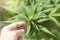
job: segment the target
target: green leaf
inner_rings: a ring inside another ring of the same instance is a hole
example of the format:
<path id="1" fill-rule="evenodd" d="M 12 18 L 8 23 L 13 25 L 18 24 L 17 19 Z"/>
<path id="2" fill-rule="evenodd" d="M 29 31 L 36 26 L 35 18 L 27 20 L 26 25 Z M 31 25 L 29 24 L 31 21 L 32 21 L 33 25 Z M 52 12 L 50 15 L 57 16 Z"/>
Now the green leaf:
<path id="1" fill-rule="evenodd" d="M 50 16 L 50 18 L 56 25 L 60 27 L 60 23 L 56 20 L 56 18 Z"/>
<path id="2" fill-rule="evenodd" d="M 24 14 L 28 19 L 30 15 L 29 16 L 30 12 L 30 10 L 29 6 L 27 6 L 23 4 L 19 5 L 18 9 L 19 13 Z"/>
<path id="3" fill-rule="evenodd" d="M 40 31 L 38 26 L 36 25 L 35 24 L 35 29 L 38 31 Z"/>
<path id="4" fill-rule="evenodd" d="M 56 13 L 51 16 L 59 16 L 60 18 L 60 13 Z"/>
<path id="5" fill-rule="evenodd" d="M 32 20 L 32 25 L 34 26 L 35 30 L 39 31 L 39 26 L 38 28 L 37 24 L 35 24 Z"/>
<path id="6" fill-rule="evenodd" d="M 30 32 L 31 28 L 31 27 L 32 26 L 28 25 L 26 30 L 26 34 L 24 35 L 28 36 Z"/>
<path id="7" fill-rule="evenodd" d="M 45 5 L 44 8 L 53 8 L 55 6 L 51 4 L 47 4 L 49 5 Z"/>
<path id="8" fill-rule="evenodd" d="M 59 8 L 54 8 L 53 11 L 52 9 L 50 15 L 49 13 L 50 16 L 54 14 L 57 10 Z"/>
<path id="9" fill-rule="evenodd" d="M 30 18 L 32 16 L 33 17 L 36 11 L 37 5 L 36 3 L 36 5 L 32 4 L 31 3 L 30 12 Z"/>
<path id="10" fill-rule="evenodd" d="M 16 9 L 8 7 L 9 6 L 2 6 L 2 8 L 6 9 L 6 10 L 11 12 L 14 13 L 18 13 L 18 11 Z"/>
<path id="11" fill-rule="evenodd" d="M 60 4 L 57 4 L 56 7 L 59 8 L 60 8 Z"/>
<path id="12" fill-rule="evenodd" d="M 60 0 L 55 0 L 55 4 L 57 4 Z"/>
<path id="13" fill-rule="evenodd" d="M 42 11 L 43 7 L 42 5 L 41 7 L 42 2 L 40 5 L 37 5 L 37 11 L 38 13 Z"/>
<path id="14" fill-rule="evenodd" d="M 47 33 L 52 35 L 52 36 L 56 37 L 53 33 L 49 31 L 46 27 L 39 25 L 40 29 L 41 30 Z"/>
<path id="15" fill-rule="evenodd" d="M 26 17 L 20 14 L 21 15 L 17 15 L 13 17 L 6 21 L 4 22 L 10 23 L 22 21 L 27 21 Z"/>
<path id="16" fill-rule="evenodd" d="M 42 13 L 38 13 L 34 15 L 33 19 L 35 20 L 36 19 L 43 18 L 47 17 L 46 14 Z"/>
<path id="17" fill-rule="evenodd" d="M 50 3 L 50 0 L 44 0 L 44 4 L 42 5 L 44 6 Z M 43 0 L 42 0 L 42 1 L 43 1 Z"/>
<path id="18" fill-rule="evenodd" d="M 34 31 L 33 26 L 31 26 L 31 31 L 30 29 L 29 35 L 26 36 L 29 38 L 34 34 L 35 30 Z"/>
<path id="19" fill-rule="evenodd" d="M 40 19 L 36 22 L 40 22 L 38 23 L 43 22 L 49 20 L 47 17 L 47 19 L 43 18 L 45 19 Z"/>
<path id="20" fill-rule="evenodd" d="M 51 11 L 52 9 L 53 11 L 53 8 L 49 8 L 42 11 L 42 12 L 46 13 Z"/>

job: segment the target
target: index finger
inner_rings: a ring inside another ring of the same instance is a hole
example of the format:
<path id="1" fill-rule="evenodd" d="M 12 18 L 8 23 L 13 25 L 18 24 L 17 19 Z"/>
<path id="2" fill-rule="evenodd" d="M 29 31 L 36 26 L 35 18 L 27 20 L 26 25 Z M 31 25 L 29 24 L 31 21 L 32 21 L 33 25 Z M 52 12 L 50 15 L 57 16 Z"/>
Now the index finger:
<path id="1" fill-rule="evenodd" d="M 26 24 L 27 23 L 23 21 L 21 22 L 16 22 L 4 27 L 3 29 L 6 30 L 16 30 L 22 26 Z"/>

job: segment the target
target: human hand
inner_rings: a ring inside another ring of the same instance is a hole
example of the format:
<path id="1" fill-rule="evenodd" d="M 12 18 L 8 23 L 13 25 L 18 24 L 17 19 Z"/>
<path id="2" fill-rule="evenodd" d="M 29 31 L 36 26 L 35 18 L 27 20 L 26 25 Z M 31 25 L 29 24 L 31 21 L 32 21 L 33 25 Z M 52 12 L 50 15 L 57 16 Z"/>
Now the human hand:
<path id="1" fill-rule="evenodd" d="M 19 29 L 19 28 L 27 23 L 24 22 L 15 22 L 17 23 L 13 23 L 9 25 L 4 27 L 1 32 L 0 40 L 22 40 L 22 36 L 25 30 L 23 29 Z"/>

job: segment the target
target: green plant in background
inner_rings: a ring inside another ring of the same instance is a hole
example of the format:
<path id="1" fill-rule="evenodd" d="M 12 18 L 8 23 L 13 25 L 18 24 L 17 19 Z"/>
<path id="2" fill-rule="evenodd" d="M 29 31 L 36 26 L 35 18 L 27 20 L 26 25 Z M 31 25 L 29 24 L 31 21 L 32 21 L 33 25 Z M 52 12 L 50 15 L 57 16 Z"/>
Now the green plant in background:
<path id="1" fill-rule="evenodd" d="M 16 15 L 14 16 L 7 21 L 4 21 L 10 23 L 21 21 L 25 21 L 27 23 L 26 26 L 27 24 L 26 29 L 27 27 L 26 32 L 23 39 L 26 40 L 24 39 L 29 40 L 41 40 L 41 38 L 45 38 L 45 40 L 49 40 L 51 38 L 54 40 L 60 40 L 59 38 L 60 38 L 60 36 L 59 36 L 60 34 L 58 34 L 57 35 L 57 31 L 55 32 L 54 33 L 55 29 L 53 28 L 57 28 L 59 31 L 60 28 L 60 19 L 59 21 L 60 13 L 60 0 L 23 0 L 24 2 L 25 3 L 19 2 L 21 0 L 17 0 L 18 2 L 17 1 L 17 6 L 14 6 L 14 8 L 7 6 L 2 6 L 3 8 L 12 13 Z M 60 33 L 60 32 L 59 32 L 59 33 Z"/>

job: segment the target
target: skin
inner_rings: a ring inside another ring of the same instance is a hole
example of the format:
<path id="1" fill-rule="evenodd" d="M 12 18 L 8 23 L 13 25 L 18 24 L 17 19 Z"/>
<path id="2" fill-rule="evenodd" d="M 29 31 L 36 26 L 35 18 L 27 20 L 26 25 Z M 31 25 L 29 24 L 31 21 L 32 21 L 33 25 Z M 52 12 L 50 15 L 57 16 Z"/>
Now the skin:
<path id="1" fill-rule="evenodd" d="M 22 21 L 23 22 L 16 22 L 4 27 L 1 31 L 0 40 L 22 40 L 22 36 L 25 31 L 24 29 L 18 29 L 22 27 L 21 26 L 25 25 L 26 23 Z"/>

